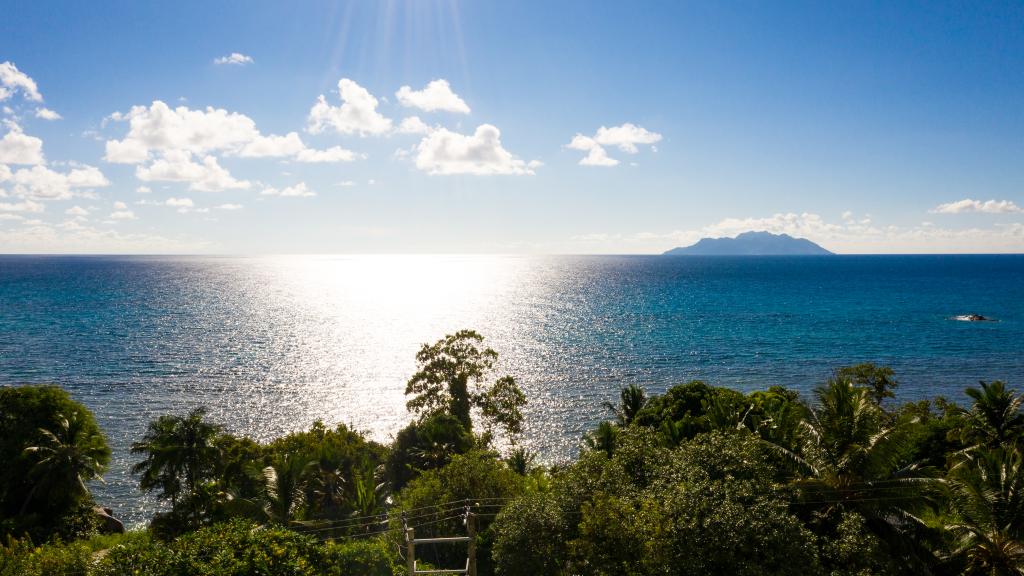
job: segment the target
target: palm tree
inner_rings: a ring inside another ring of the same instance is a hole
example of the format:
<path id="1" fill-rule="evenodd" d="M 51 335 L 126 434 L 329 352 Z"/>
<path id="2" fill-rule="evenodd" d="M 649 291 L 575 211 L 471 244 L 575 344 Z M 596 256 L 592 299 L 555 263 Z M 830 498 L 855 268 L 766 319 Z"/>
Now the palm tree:
<path id="1" fill-rule="evenodd" d="M 161 498 L 168 499 L 175 505 L 184 497 L 188 498 L 199 493 L 201 485 L 211 478 L 219 458 L 219 451 L 215 445 L 215 440 L 221 430 L 221 426 L 205 421 L 206 410 L 198 407 L 185 416 L 165 415 L 150 423 L 149 427 L 141 442 L 133 443 L 131 453 L 145 455 L 144 460 L 133 466 L 131 473 L 141 475 L 140 488 L 148 492 L 159 488 Z"/>
<path id="2" fill-rule="evenodd" d="M 608 421 L 602 421 L 595 430 L 591 431 L 584 437 L 584 441 L 589 449 L 602 451 L 610 458 L 614 451 L 617 437 L 620 429 L 614 424 Z"/>
<path id="3" fill-rule="evenodd" d="M 952 506 L 958 521 L 946 527 L 958 538 L 951 559 L 964 561 L 964 574 L 1009 575 L 1024 574 L 1024 460 L 1019 450 L 1011 447 L 967 451 L 960 462 L 951 469 L 948 480 Z"/>
<path id="4" fill-rule="evenodd" d="M 346 499 L 345 490 L 346 479 L 342 470 L 320 463 L 312 471 L 306 487 L 311 489 L 311 506 L 317 516 L 330 518 L 338 516 Z"/>
<path id="5" fill-rule="evenodd" d="M 602 405 L 614 414 L 619 425 L 624 427 L 630 425 L 640 411 L 646 404 L 648 399 L 644 390 L 641 386 L 634 384 L 630 384 L 620 390 L 620 402 L 617 406 L 610 402 L 605 401 Z"/>
<path id="6" fill-rule="evenodd" d="M 798 453 L 777 445 L 773 447 L 796 464 L 799 476 L 794 482 L 805 504 L 826 513 L 841 511 L 856 511 L 865 517 L 876 532 L 893 545 L 905 544 L 910 541 L 897 537 L 924 530 L 924 523 L 913 514 L 914 510 L 927 501 L 928 489 L 938 486 L 939 481 L 929 476 L 915 463 L 907 463 L 900 461 L 909 443 L 908 430 L 911 421 L 902 420 L 891 424 L 871 395 L 871 390 L 855 386 L 849 380 L 834 380 L 814 391 L 819 405 L 800 423 L 801 433 L 797 439 Z"/>
<path id="7" fill-rule="evenodd" d="M 298 516 L 305 505 L 305 490 L 307 483 L 319 464 L 294 455 L 285 455 L 276 458 L 274 463 L 262 469 L 263 484 L 261 488 L 262 508 L 268 520 L 285 525 Z"/>
<path id="8" fill-rule="evenodd" d="M 963 413 L 966 420 L 965 441 L 992 447 L 1002 447 L 1005 443 L 1016 441 L 1024 431 L 1024 416 L 1021 412 L 1024 396 L 1019 395 L 1016 391 L 1008 389 L 1003 381 L 995 381 L 990 383 L 980 382 L 980 388 L 969 387 L 964 392 L 975 401 L 970 410 Z"/>
<path id="9" fill-rule="evenodd" d="M 76 413 L 68 417 L 58 414 L 55 430 L 39 429 L 41 439 L 40 444 L 23 449 L 25 454 L 36 454 L 39 458 L 30 470 L 29 477 L 35 481 L 19 512 L 23 515 L 39 489 L 43 487 L 49 488 L 51 493 L 71 496 L 76 499 L 89 496 L 89 490 L 86 483 L 95 479 L 101 481 L 110 452 L 101 433 L 88 427 Z"/>

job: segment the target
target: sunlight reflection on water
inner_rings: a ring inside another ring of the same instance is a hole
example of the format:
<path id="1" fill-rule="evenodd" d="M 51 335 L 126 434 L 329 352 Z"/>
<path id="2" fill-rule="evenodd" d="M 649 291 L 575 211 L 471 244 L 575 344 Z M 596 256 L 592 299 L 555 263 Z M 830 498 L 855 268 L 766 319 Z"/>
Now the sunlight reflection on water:
<path id="1" fill-rule="evenodd" d="M 117 503 L 118 513 L 133 523 L 143 522 L 154 509 L 127 471 L 134 460 L 127 450 L 154 417 L 204 406 L 231 431 L 266 440 L 321 420 L 330 425 L 343 421 L 385 442 L 411 418 L 405 409 L 404 384 L 414 370 L 418 347 L 464 327 L 478 330 L 501 356 L 499 373 L 514 375 L 528 396 L 526 442 L 548 462 L 572 456 L 582 433 L 606 415 L 600 402 L 614 399 L 620 385 L 637 382 L 654 392 L 694 377 L 747 390 L 779 383 L 806 391 L 837 365 L 869 360 L 893 365 L 902 381 L 900 396 L 913 399 L 941 393 L 956 397 L 964 385 L 996 377 L 1019 383 L 1024 375 L 1024 259 L 1012 257 L 846 257 L 831 259 L 667 259 L 655 257 L 309 256 L 257 258 L 0 258 L 0 383 L 57 382 L 94 410 L 115 451 L 107 486 L 95 487 L 101 501 Z M 993 323 L 950 322 L 951 315 L 976 311 L 1001 319 Z"/>

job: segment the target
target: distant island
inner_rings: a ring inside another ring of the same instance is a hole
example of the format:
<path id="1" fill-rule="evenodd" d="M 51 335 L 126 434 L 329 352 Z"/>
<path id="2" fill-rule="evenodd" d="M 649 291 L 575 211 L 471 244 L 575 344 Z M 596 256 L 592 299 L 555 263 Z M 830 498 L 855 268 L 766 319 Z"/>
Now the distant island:
<path id="1" fill-rule="evenodd" d="M 734 238 L 703 238 L 691 246 L 674 248 L 663 254 L 669 256 L 710 255 L 833 255 L 830 251 L 809 240 L 802 238 L 795 238 L 785 234 L 775 234 L 768 232 L 752 232 L 743 233 Z"/>

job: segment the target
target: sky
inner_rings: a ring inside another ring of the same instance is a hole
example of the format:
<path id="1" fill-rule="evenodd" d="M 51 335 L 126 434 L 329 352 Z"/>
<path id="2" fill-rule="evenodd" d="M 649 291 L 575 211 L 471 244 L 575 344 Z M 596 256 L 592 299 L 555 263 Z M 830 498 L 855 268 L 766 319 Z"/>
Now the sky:
<path id="1" fill-rule="evenodd" d="M 68 2 L 4 0 L 0 22 L 0 253 L 192 253 L 243 254 L 376 253 L 655 253 L 709 238 L 759 229 L 805 237 L 839 253 L 1024 252 L 1024 5 L 1019 2 L 665 2 L 525 1 Z"/>

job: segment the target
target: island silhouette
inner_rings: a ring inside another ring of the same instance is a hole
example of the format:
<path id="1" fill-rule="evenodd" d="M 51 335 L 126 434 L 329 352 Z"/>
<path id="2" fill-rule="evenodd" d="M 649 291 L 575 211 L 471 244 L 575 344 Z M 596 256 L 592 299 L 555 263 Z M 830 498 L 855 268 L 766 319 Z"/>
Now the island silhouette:
<path id="1" fill-rule="evenodd" d="M 752 231 L 739 234 L 734 238 L 727 237 L 719 238 L 704 238 L 690 246 L 674 248 L 665 252 L 664 255 L 673 256 L 681 256 L 698 255 L 702 256 L 737 255 L 763 255 L 767 256 L 786 255 L 833 255 L 832 252 L 805 238 L 795 238 L 786 234 L 775 234 L 763 231 L 759 232 Z"/>

